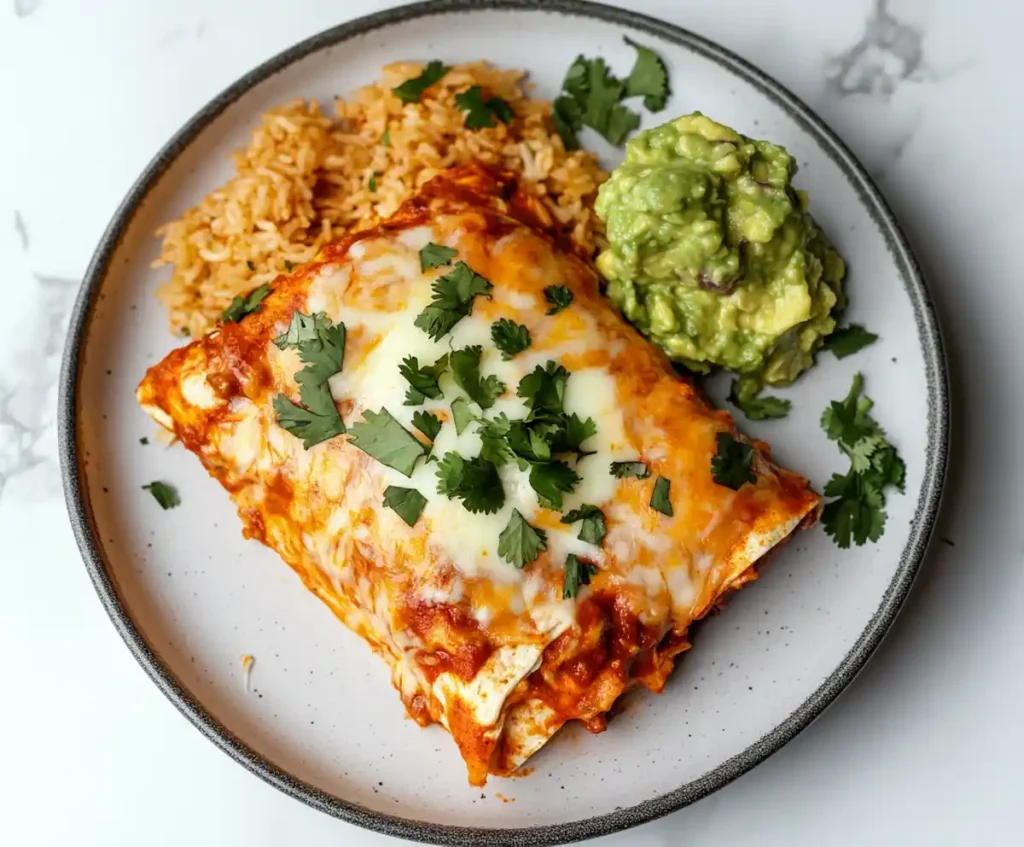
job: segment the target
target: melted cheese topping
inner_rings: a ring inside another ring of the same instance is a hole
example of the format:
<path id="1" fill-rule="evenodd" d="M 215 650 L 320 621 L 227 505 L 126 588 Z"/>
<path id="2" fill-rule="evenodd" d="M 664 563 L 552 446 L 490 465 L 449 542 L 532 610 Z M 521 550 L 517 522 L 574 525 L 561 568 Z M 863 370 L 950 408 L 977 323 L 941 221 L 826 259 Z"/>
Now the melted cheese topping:
<path id="1" fill-rule="evenodd" d="M 568 719 L 579 718 L 598 728 L 613 700 L 635 680 L 659 691 L 677 653 L 687 648 L 686 630 L 729 590 L 754 577 L 750 564 L 788 534 L 819 502 L 801 478 L 776 468 L 756 444 L 758 481 L 736 492 L 714 485 L 708 470 L 717 432 L 734 429 L 729 415 L 712 409 L 601 298 L 590 266 L 557 250 L 536 231 L 509 218 L 500 185 L 474 170 L 447 178 L 379 229 L 326 248 L 318 260 L 279 281 L 257 312 L 173 353 L 149 372 L 137 391 L 144 408 L 179 437 L 234 496 L 248 534 L 275 548 L 316 594 L 390 662 L 393 680 L 412 716 L 421 723 L 442 722 L 455 737 L 474 783 L 515 768 Z M 500 468 L 506 503 L 495 515 L 475 514 L 437 492 L 436 463 L 419 461 L 410 478 L 377 462 L 340 436 L 307 449 L 277 423 L 272 401 L 279 393 L 297 397 L 295 374 L 303 365 L 294 350 L 279 350 L 271 341 L 287 327 L 295 310 L 324 313 L 347 330 L 344 368 L 328 384 L 347 425 L 384 408 L 411 432 L 414 411 L 434 411 L 444 422 L 432 453 L 475 457 L 481 447 L 476 423 L 456 434 L 449 405 L 461 393 L 449 372 L 440 378 L 444 398 L 406 407 L 401 360 L 414 355 L 424 367 L 454 348 L 482 346 L 481 372 L 504 381 L 507 390 L 485 414 L 522 418 L 529 411 L 515 389 L 531 370 L 553 360 L 569 370 L 564 409 L 598 425 L 575 469 L 583 480 L 564 500 L 564 512 L 586 503 L 603 509 L 608 535 L 600 547 L 579 540 L 579 525 L 563 525 L 560 513 L 541 506 L 526 474 L 512 461 Z M 413 324 L 431 298 L 431 283 L 450 268 L 420 270 L 419 250 L 429 242 L 447 245 L 495 287 L 445 337 L 435 342 Z M 547 551 L 521 570 L 497 556 L 498 538 L 514 509 L 547 534 Z M 527 350 L 505 362 L 491 340 L 491 325 L 501 317 L 527 325 L 533 342 Z M 416 488 L 428 501 L 413 528 L 381 502 L 389 485 Z M 597 573 L 574 599 L 562 599 L 563 566 L 570 552 L 597 565 Z M 576 296 L 571 307 L 546 315 L 543 291 L 547 285 L 567 285 Z M 652 469 L 649 480 L 617 479 L 608 470 L 612 461 L 641 460 Z M 671 479 L 672 518 L 648 506 L 657 475 Z M 485 193 L 467 200 L 465 188 Z"/>

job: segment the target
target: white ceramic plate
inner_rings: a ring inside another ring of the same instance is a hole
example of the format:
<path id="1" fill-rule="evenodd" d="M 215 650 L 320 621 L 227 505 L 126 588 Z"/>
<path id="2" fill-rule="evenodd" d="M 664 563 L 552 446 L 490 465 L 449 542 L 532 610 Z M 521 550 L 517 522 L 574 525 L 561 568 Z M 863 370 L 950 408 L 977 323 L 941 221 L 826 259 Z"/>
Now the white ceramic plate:
<path id="1" fill-rule="evenodd" d="M 166 694 L 203 733 L 264 780 L 326 812 L 392 834 L 435 842 L 548 844 L 596 835 L 642 822 L 700 798 L 752 767 L 799 732 L 851 681 L 889 627 L 922 561 L 939 502 L 947 441 L 947 392 L 940 337 L 925 286 L 896 223 L 863 169 L 817 117 L 774 81 L 716 45 L 655 20 L 574 0 L 469 3 L 459 0 L 398 9 L 349 23 L 305 41 L 254 70 L 209 104 L 174 137 L 144 172 L 113 219 L 90 267 L 74 314 L 62 377 L 61 444 L 67 498 L 78 540 L 103 604 L 137 659 Z M 383 663 L 340 624 L 271 551 L 244 539 L 228 496 L 182 448 L 165 449 L 152 442 L 153 426 L 135 404 L 133 390 L 144 371 L 177 344 L 152 293 L 165 273 L 148 268 L 159 247 L 151 232 L 230 176 L 229 156 L 267 108 L 300 95 L 325 100 L 375 79 L 382 64 L 399 59 L 487 60 L 530 70 L 539 97 L 552 97 L 575 55 L 603 56 L 621 75 L 634 58 L 623 35 L 655 48 L 670 66 L 674 95 L 659 119 L 698 109 L 746 133 L 784 143 L 800 162 L 799 186 L 810 191 L 814 213 L 849 262 L 850 318 L 881 334 L 880 342 L 841 362 L 828 355 L 789 392 L 795 411 L 784 421 L 746 427 L 771 442 L 779 461 L 808 475 L 818 487 L 845 464 L 817 423 L 827 401 L 845 396 L 854 373 L 862 370 L 878 416 L 908 464 L 906 495 L 891 495 L 887 530 L 880 543 L 842 552 L 818 529 L 802 535 L 718 616 L 703 626 L 662 697 L 638 692 L 602 736 L 568 727 L 534 759 L 529 778 L 491 781 L 484 791 L 470 788 L 456 747 L 440 728 L 421 729 L 407 718 Z M 165 512 L 139 487 L 154 479 L 172 480 L 183 494 L 182 507 Z M 244 688 L 240 655 L 254 655 L 250 692 Z"/>

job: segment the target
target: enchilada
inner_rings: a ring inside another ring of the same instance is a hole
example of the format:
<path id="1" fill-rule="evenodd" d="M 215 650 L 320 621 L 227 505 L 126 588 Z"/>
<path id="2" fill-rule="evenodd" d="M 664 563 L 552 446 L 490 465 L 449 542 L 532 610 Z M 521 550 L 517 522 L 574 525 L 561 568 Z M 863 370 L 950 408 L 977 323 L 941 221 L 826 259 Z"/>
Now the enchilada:
<path id="1" fill-rule="evenodd" d="M 660 692 L 692 625 L 754 576 L 757 560 L 818 514 L 819 500 L 802 477 L 773 465 L 766 445 L 744 441 L 727 413 L 713 409 L 602 297 L 592 265 L 557 240 L 552 215 L 505 173 L 470 164 L 437 177 L 382 225 L 325 246 L 315 259 L 242 302 L 216 331 L 171 353 L 147 373 L 137 391 L 142 407 L 193 451 L 236 501 L 246 535 L 271 546 L 340 619 L 383 657 L 409 714 L 421 724 L 440 723 L 452 734 L 474 784 L 513 772 L 570 719 L 599 732 L 615 699 L 635 684 Z"/>

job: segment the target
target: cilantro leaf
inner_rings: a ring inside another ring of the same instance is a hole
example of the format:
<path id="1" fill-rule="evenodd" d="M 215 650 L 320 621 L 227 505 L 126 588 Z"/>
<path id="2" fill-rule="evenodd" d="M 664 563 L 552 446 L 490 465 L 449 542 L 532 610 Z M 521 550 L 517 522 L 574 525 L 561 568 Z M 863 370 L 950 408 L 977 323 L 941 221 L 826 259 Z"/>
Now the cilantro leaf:
<path id="1" fill-rule="evenodd" d="M 588 60 L 586 80 L 587 94 L 581 119 L 583 124 L 594 129 L 602 135 L 606 134 L 612 108 L 624 96 L 625 84 L 612 75 L 606 63 L 600 58 Z"/>
<path id="2" fill-rule="evenodd" d="M 562 494 L 571 492 L 580 481 L 580 477 L 565 462 L 555 461 L 534 463 L 530 470 L 529 481 L 543 506 L 557 510 L 561 510 L 563 501 Z"/>
<path id="3" fill-rule="evenodd" d="M 395 511 L 401 519 L 411 527 L 416 524 L 427 502 L 426 498 L 416 489 L 393 486 L 388 486 L 384 493 L 383 505 Z"/>
<path id="4" fill-rule="evenodd" d="M 659 476 L 655 483 L 649 505 L 654 509 L 669 517 L 673 516 L 674 512 L 670 498 L 670 488 L 671 482 L 667 478 Z"/>
<path id="5" fill-rule="evenodd" d="M 468 400 L 462 397 L 457 397 L 451 404 L 453 419 L 457 434 L 461 435 L 466 428 L 475 418 L 475 416 L 470 408 Z"/>
<path id="6" fill-rule="evenodd" d="M 644 463 L 639 461 L 619 461 L 611 463 L 610 470 L 611 474 L 617 478 L 627 478 L 631 477 L 639 479 L 647 479 L 650 475 L 650 471 Z"/>
<path id="7" fill-rule="evenodd" d="M 500 510 L 505 501 L 505 494 L 497 468 L 494 464 L 480 456 L 467 460 L 457 453 L 450 451 L 439 462 L 436 474 L 438 478 L 438 492 L 450 498 L 460 498 L 465 508 L 472 513 L 494 513 Z"/>
<path id="8" fill-rule="evenodd" d="M 852 324 L 846 327 L 838 328 L 825 338 L 823 348 L 830 351 L 839 359 L 847 357 L 872 344 L 878 339 L 877 335 L 866 330 L 862 325 Z"/>
<path id="9" fill-rule="evenodd" d="M 346 332 L 344 324 L 333 325 L 325 318 L 318 323 L 316 339 L 301 342 L 298 346 L 299 357 L 307 365 L 295 375 L 296 380 L 303 388 L 307 386 L 316 387 L 326 382 L 329 378 L 343 369 Z"/>
<path id="10" fill-rule="evenodd" d="M 571 599 L 577 597 L 580 587 L 589 584 L 592 577 L 599 571 L 596 565 L 588 561 L 579 559 L 575 554 L 569 553 L 564 566 L 564 574 L 562 599 Z"/>
<path id="11" fill-rule="evenodd" d="M 491 408 L 498 397 L 506 391 L 506 386 L 494 374 L 483 378 L 480 370 L 481 346 L 472 346 L 454 351 L 451 355 L 451 368 L 453 377 L 457 385 L 475 402 L 483 409 Z"/>
<path id="12" fill-rule="evenodd" d="M 580 144 L 577 133 L 582 127 L 582 111 L 575 100 L 571 97 L 565 96 L 560 96 L 552 102 L 551 120 L 556 131 L 562 140 L 565 151 L 579 150 Z"/>
<path id="13" fill-rule="evenodd" d="M 454 267 L 452 271 L 436 280 L 432 285 L 433 295 L 431 302 L 415 320 L 415 325 L 426 332 L 434 340 L 438 340 L 450 331 L 462 318 L 471 315 L 474 297 L 481 295 L 491 298 L 492 284 L 475 272 L 466 264 L 460 261 Z"/>
<path id="14" fill-rule="evenodd" d="M 436 59 L 428 62 L 419 75 L 404 82 L 392 89 L 392 93 L 404 103 L 414 103 L 419 102 L 425 90 L 439 81 L 452 69 Z"/>
<path id="15" fill-rule="evenodd" d="M 409 382 L 410 386 L 406 393 L 404 405 L 413 406 L 422 404 L 426 398 L 437 399 L 443 395 L 438 380 L 447 368 L 449 363 L 449 354 L 445 354 L 431 365 L 421 367 L 416 356 L 410 356 L 404 359 L 399 367 L 400 374 Z"/>
<path id="16" fill-rule="evenodd" d="M 254 289 L 244 296 L 235 296 L 229 305 L 222 313 L 220 320 L 224 323 L 240 322 L 243 318 L 256 311 L 262 302 L 271 293 L 271 286 L 266 283 Z"/>
<path id="17" fill-rule="evenodd" d="M 606 124 L 602 134 L 614 146 L 621 146 L 630 132 L 638 128 L 640 124 L 640 115 L 627 107 L 617 103 L 609 110 Z"/>
<path id="18" fill-rule="evenodd" d="M 464 126 L 469 129 L 477 129 L 489 127 L 493 127 L 495 116 L 504 123 L 509 123 L 515 115 L 509 103 L 500 97 L 484 98 L 481 87 L 477 85 L 471 87 L 465 91 L 455 95 L 455 105 L 466 114 Z"/>
<path id="19" fill-rule="evenodd" d="M 335 406 L 333 414 L 326 410 L 321 402 L 317 402 L 317 406 L 320 411 L 315 411 L 296 404 L 283 393 L 274 397 L 273 404 L 278 425 L 296 437 L 303 439 L 303 447 L 308 450 L 315 445 L 346 432 L 346 427 Z"/>
<path id="20" fill-rule="evenodd" d="M 371 192 L 375 192 L 377 188 L 377 173 L 372 173 L 369 178 L 368 183 L 368 190 Z"/>
<path id="21" fill-rule="evenodd" d="M 274 343 L 279 349 L 298 348 L 302 343 L 316 341 L 322 325 L 329 323 L 324 312 L 320 312 L 309 315 L 294 311 L 287 331 L 274 339 Z"/>
<path id="22" fill-rule="evenodd" d="M 442 427 L 442 422 L 435 414 L 421 411 L 416 411 L 412 417 L 412 422 L 413 426 L 427 437 L 429 441 L 434 442 Z"/>
<path id="23" fill-rule="evenodd" d="M 581 419 L 575 412 L 562 417 L 559 422 L 560 428 L 555 432 L 552 445 L 552 451 L 556 453 L 567 452 L 577 453 L 577 460 L 592 452 L 582 450 L 582 442 L 597 434 L 597 425 L 592 418 Z"/>
<path id="24" fill-rule="evenodd" d="M 430 242 L 419 251 L 421 271 L 425 272 L 430 269 L 450 264 L 452 259 L 458 254 L 456 249 Z"/>
<path id="25" fill-rule="evenodd" d="M 556 314 L 569 306 L 573 301 L 574 297 L 572 291 L 565 286 L 548 286 L 543 289 L 547 303 L 552 307 L 547 310 L 546 314 L 551 315 Z"/>
<path id="26" fill-rule="evenodd" d="M 512 457 L 512 451 L 506 439 L 510 429 L 511 423 L 505 414 L 501 414 L 493 418 L 482 422 L 478 432 L 481 442 L 480 456 L 499 467 Z"/>
<path id="27" fill-rule="evenodd" d="M 507 442 L 512 453 L 516 456 L 530 462 L 541 462 L 550 461 L 552 454 L 550 439 L 552 432 L 552 424 L 545 422 L 532 422 L 516 420 L 511 422 L 507 435 Z"/>
<path id="28" fill-rule="evenodd" d="M 734 379 L 728 397 L 729 402 L 741 410 L 746 417 L 751 420 L 761 420 L 783 418 L 787 416 L 791 408 L 791 400 L 770 396 L 761 397 L 748 395 L 739 388 L 739 381 Z"/>
<path id="29" fill-rule="evenodd" d="M 381 139 L 381 143 L 383 147 L 391 147 L 390 133 L 390 129 L 386 128 L 383 134 Z"/>
<path id="30" fill-rule="evenodd" d="M 509 360 L 519 353 L 527 349 L 531 343 L 531 337 L 527 327 L 505 318 L 501 318 L 491 326 L 491 338 L 496 347 L 501 351 L 503 360 Z"/>
<path id="31" fill-rule="evenodd" d="M 572 99 L 579 101 L 585 99 L 589 91 L 589 83 L 588 78 L 590 61 L 586 59 L 583 55 L 579 55 L 570 66 L 563 81 L 562 89 L 570 95 Z"/>
<path id="32" fill-rule="evenodd" d="M 181 502 L 179 494 L 174 486 L 160 481 L 155 481 L 142 486 L 142 489 L 150 492 L 162 509 L 166 510 L 177 507 Z"/>
<path id="33" fill-rule="evenodd" d="M 382 408 L 379 412 L 365 411 L 363 419 L 351 426 L 351 443 L 383 464 L 396 470 L 406 476 L 410 476 L 418 459 L 426 455 L 428 451 L 425 446 L 398 422 L 386 409 Z"/>
<path id="34" fill-rule="evenodd" d="M 830 439 L 835 441 L 850 460 L 850 469 L 846 475 L 834 474 L 824 489 L 825 498 L 832 498 L 823 508 L 822 521 L 825 530 L 842 549 L 855 542 L 858 546 L 879 539 L 884 531 L 887 515 L 884 508 L 886 500 L 885 489 L 890 486 L 904 491 L 906 467 L 894 447 L 886 441 L 883 430 L 869 414 L 873 402 L 869 398 L 861 396 L 863 381 L 858 373 L 846 398 L 832 402 L 822 415 L 822 426 Z"/>
<path id="35" fill-rule="evenodd" d="M 545 531 L 531 526 L 517 509 L 513 510 L 506 527 L 500 532 L 497 552 L 502 558 L 520 570 L 537 559 L 547 548 L 547 537 Z"/>
<path id="36" fill-rule="evenodd" d="M 564 396 L 569 373 L 566 369 L 554 361 L 550 360 L 543 367 L 538 364 L 532 372 L 521 379 L 517 389 L 517 396 L 524 399 L 531 410 L 531 419 L 544 414 L 561 415 L 564 407 Z"/>
<path id="37" fill-rule="evenodd" d="M 654 113 L 664 108 L 670 93 L 667 70 L 662 59 L 652 50 L 624 37 L 624 41 L 638 52 L 634 65 L 626 82 L 626 97 L 644 96 L 644 106 Z"/>
<path id="38" fill-rule="evenodd" d="M 756 482 L 756 476 L 752 468 L 754 451 L 751 445 L 736 439 L 728 432 L 719 432 L 716 437 L 717 451 L 711 462 L 711 470 L 714 482 L 734 490 L 741 488 L 743 484 Z"/>
<path id="39" fill-rule="evenodd" d="M 580 508 L 572 510 L 564 515 L 561 519 L 562 524 L 571 524 L 582 521 L 578 538 L 589 543 L 600 546 L 606 534 L 606 523 L 604 513 L 597 507 L 590 504 L 584 504 Z"/>

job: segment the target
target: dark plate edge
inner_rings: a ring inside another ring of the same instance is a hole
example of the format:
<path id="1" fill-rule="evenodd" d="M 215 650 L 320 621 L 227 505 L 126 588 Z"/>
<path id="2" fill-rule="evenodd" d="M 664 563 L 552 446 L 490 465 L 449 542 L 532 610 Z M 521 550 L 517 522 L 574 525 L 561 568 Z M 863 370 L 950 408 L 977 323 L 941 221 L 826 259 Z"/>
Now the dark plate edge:
<path id="1" fill-rule="evenodd" d="M 430 0 L 369 15 L 323 31 L 282 52 L 240 78 L 201 109 L 162 148 L 132 186 L 107 227 L 86 272 L 72 315 L 60 373 L 58 407 L 58 446 L 65 499 L 76 540 L 104 608 L 135 658 L 172 703 L 207 737 L 239 763 L 275 787 L 317 809 L 357 825 L 392 836 L 445 845 L 507 844 L 528 847 L 572 842 L 607 834 L 655 819 L 699 800 L 750 770 L 806 728 L 859 673 L 893 623 L 922 564 L 938 514 L 947 466 L 950 421 L 948 377 L 941 333 L 921 270 L 893 213 L 862 165 L 822 119 L 786 88 L 744 60 L 707 39 L 645 15 L 584 0 Z M 144 639 L 122 605 L 117 589 L 106 569 L 80 472 L 77 438 L 80 347 L 88 327 L 94 299 L 135 210 L 171 163 L 217 116 L 252 87 L 310 53 L 383 27 L 426 15 L 481 9 L 534 10 L 593 18 L 647 32 L 691 49 L 751 82 L 792 117 L 831 156 L 856 189 L 885 236 L 913 305 L 918 332 L 922 340 L 929 391 L 927 464 L 909 538 L 896 573 L 871 620 L 837 668 L 788 719 L 740 753 L 699 778 L 657 798 L 592 819 L 523 829 L 483 829 L 448 826 L 396 817 L 351 804 L 291 777 L 243 743 L 193 699 Z"/>

